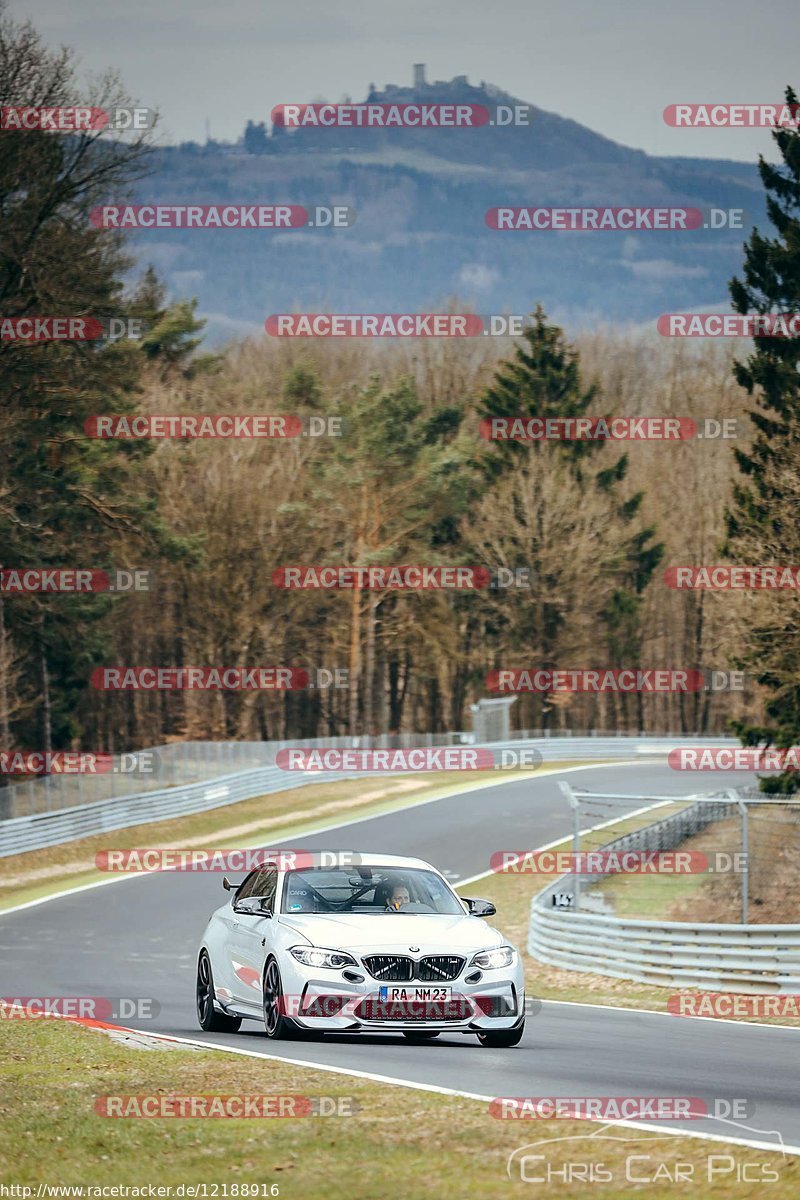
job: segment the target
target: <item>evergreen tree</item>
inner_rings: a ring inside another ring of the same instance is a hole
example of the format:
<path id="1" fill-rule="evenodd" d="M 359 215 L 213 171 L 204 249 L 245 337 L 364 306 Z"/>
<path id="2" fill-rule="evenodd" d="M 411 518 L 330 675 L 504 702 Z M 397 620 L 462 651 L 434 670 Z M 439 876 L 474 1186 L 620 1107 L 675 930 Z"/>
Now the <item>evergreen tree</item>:
<path id="1" fill-rule="evenodd" d="M 243 138 L 244 147 L 247 153 L 254 154 L 268 153 L 271 149 L 268 138 L 265 123 L 261 122 L 257 124 L 250 120 L 248 120 Z"/>
<path id="2" fill-rule="evenodd" d="M 142 358 L 134 343 L 97 341 L 0 342 L 0 566 L 5 567 L 107 567 L 124 561 L 131 544 L 156 529 L 155 500 L 144 492 L 138 467 L 149 450 L 145 444 L 94 440 L 84 436 L 84 421 L 99 412 L 133 413 Z M 0 305 L 5 316 L 88 316 L 101 319 L 129 316 L 120 279 L 130 266 L 118 233 L 93 228 L 88 213 L 112 191 L 121 193 L 142 169 L 144 139 L 110 141 L 94 130 L 71 136 L 29 131 L 0 137 Z M 18 744 L 48 747 L 67 744 L 76 735 L 75 704 L 99 652 L 101 624 L 110 602 L 108 596 L 65 594 L 5 598 L 2 635 L 10 638 L 19 657 L 22 703 L 12 728 Z M 31 26 L 10 21 L 0 10 L 0 104 L 36 107 L 74 104 L 79 97 L 68 51 L 48 52 Z M 126 101 L 111 77 L 92 98 L 101 108 Z"/>
<path id="3" fill-rule="evenodd" d="M 206 322 L 196 317 L 196 299 L 176 301 L 170 304 L 166 300 L 166 291 L 151 265 L 145 272 L 130 301 L 131 314 L 145 322 L 145 332 L 140 343 L 141 350 L 148 362 L 157 366 L 163 377 L 178 371 L 185 379 L 191 379 L 200 374 L 216 369 L 220 361 L 218 356 L 212 354 L 196 355 L 196 351 L 202 342 L 201 334 Z"/>
<path id="4" fill-rule="evenodd" d="M 581 377 L 579 357 L 575 349 L 568 345 L 560 328 L 548 323 L 543 308 L 538 304 L 533 315 L 533 324 L 524 332 L 522 342 L 517 344 L 513 358 L 503 363 L 494 381 L 482 398 L 479 411 L 482 418 L 517 416 L 547 418 L 578 417 L 589 414 L 597 398 L 597 387 L 593 384 L 584 389 Z M 540 443 L 522 443 L 515 441 L 497 441 L 492 444 L 492 453 L 484 458 L 482 465 L 490 477 L 495 476 L 525 455 L 540 448 Z M 598 448 L 599 443 L 586 441 L 553 442 L 577 464 Z"/>
<path id="5" fill-rule="evenodd" d="M 495 440 L 481 462 L 490 481 L 509 469 L 535 470 L 535 455 L 556 454 L 565 456 L 582 490 L 604 497 L 609 506 L 609 537 L 618 539 L 614 588 L 603 616 L 606 663 L 596 665 L 639 666 L 642 640 L 640 614 L 644 591 L 664 553 L 664 545 L 655 541 L 655 528 L 641 525 L 639 518 L 644 492 L 626 495 L 624 486 L 628 469 L 628 454 L 622 454 L 609 464 L 609 453 L 602 440 L 522 442 Z M 481 418 L 506 417 L 571 418 L 594 415 L 600 396 L 596 384 L 583 385 L 578 352 L 566 342 L 561 329 L 548 323 L 542 307 L 537 305 L 531 326 L 526 330 L 513 358 L 504 363 L 478 407 Z M 531 648 L 543 664 L 549 664 L 566 616 L 561 607 L 544 600 L 542 612 L 538 614 L 539 644 Z M 639 697 L 637 726 L 643 728 L 643 716 Z M 622 719 L 627 722 L 626 697 L 622 697 Z M 547 705 L 542 718 L 546 724 Z"/>
<path id="6" fill-rule="evenodd" d="M 800 485 L 800 341 L 793 337 L 754 337 L 754 349 L 746 361 L 735 363 L 735 377 L 755 402 L 749 413 L 755 433 L 748 449 L 733 449 L 740 474 L 726 516 L 726 553 L 735 561 L 749 565 L 796 565 L 798 561 L 797 503 Z M 759 173 L 767 195 L 767 212 L 777 236 L 767 238 L 756 227 L 745 245 L 743 277 L 730 281 L 732 304 L 738 314 L 800 313 L 800 133 L 779 127 L 771 134 L 781 160 L 773 164 L 759 158 Z M 745 744 L 787 747 L 800 742 L 800 638 L 798 634 L 796 598 L 785 591 L 758 598 L 738 665 L 750 670 L 767 693 L 765 725 L 735 724 L 734 728 Z M 797 773 L 790 771 L 761 781 L 762 790 L 773 792 L 797 791 Z M 797 106 L 797 96 L 791 87 L 786 89 L 786 104 Z"/>
<path id="7" fill-rule="evenodd" d="M 321 384 L 319 376 L 316 370 L 301 362 L 294 366 L 288 371 L 283 384 L 283 397 L 287 404 L 293 408 L 307 409 L 315 412 L 321 407 Z"/>

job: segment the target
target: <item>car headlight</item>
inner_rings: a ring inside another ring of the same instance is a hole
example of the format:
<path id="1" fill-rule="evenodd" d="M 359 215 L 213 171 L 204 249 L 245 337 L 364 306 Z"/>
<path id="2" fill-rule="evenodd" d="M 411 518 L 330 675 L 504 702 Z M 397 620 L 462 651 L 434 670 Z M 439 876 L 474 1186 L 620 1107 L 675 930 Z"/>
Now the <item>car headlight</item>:
<path id="1" fill-rule="evenodd" d="M 496 969 L 511 966 L 515 959 L 515 952 L 512 946 L 503 946 L 498 948 L 482 951 L 474 956 L 470 965 L 486 969 Z"/>
<path id="2" fill-rule="evenodd" d="M 315 947 L 294 946 L 289 950 L 290 954 L 299 962 L 307 966 L 318 968 L 330 968 L 334 969 L 357 965 L 355 959 L 345 952 Z"/>

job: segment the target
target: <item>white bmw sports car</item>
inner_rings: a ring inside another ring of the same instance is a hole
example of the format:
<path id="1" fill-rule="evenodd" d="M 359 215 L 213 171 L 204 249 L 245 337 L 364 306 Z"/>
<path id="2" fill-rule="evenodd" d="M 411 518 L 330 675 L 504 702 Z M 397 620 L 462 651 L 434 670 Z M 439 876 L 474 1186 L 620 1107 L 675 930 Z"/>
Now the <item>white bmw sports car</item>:
<path id="1" fill-rule="evenodd" d="M 411 1039 L 426 1040 L 446 1031 L 477 1035 L 482 1044 L 493 1047 L 514 1046 L 522 1039 L 525 1015 L 523 970 L 518 951 L 484 920 L 497 911 L 489 901 L 461 899 L 437 870 L 420 859 L 351 853 L 358 866 L 346 865 L 347 854 L 332 851 L 308 856 L 313 865 L 290 869 L 270 862 L 251 872 L 209 921 L 200 946 L 197 971 L 197 1009 L 200 1026 L 209 1031 L 237 1031 L 243 1018 L 263 1020 L 268 1038 L 290 1038 L 301 1030 L 344 1033 L 396 1031 Z"/>

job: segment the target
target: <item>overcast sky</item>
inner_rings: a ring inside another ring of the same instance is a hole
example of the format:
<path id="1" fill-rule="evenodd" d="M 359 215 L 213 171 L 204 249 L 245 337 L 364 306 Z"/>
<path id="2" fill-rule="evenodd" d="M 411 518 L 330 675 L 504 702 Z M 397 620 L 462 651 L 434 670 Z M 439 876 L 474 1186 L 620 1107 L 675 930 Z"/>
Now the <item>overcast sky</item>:
<path id="1" fill-rule="evenodd" d="M 116 66 L 133 98 L 162 112 L 161 134 L 166 141 L 204 140 L 207 117 L 214 137 L 231 141 L 240 135 L 247 119 L 268 119 L 272 106 L 282 102 L 363 98 L 368 84 L 410 83 L 414 61 L 427 63 L 429 81 L 466 73 L 473 84 L 486 80 L 537 106 L 574 119 L 622 143 L 654 154 L 753 159 L 759 152 L 770 153 L 771 139 L 767 130 L 676 130 L 663 125 L 662 108 L 674 102 L 772 102 L 781 100 L 786 83 L 799 84 L 800 5 L 794 0 L 775 0 L 760 6 L 749 0 L 455 0 L 216 0 L 29 0 L 9 0 L 11 14 L 30 17 L 49 43 L 76 47 L 88 72 Z"/>

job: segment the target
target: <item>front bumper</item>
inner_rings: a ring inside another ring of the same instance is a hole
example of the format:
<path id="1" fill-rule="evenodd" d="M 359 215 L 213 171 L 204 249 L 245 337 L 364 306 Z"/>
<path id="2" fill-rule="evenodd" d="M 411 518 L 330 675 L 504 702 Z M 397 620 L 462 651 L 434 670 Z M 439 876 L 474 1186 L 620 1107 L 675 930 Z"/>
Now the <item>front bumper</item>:
<path id="1" fill-rule="evenodd" d="M 298 984 L 293 996 L 286 996 L 285 1014 L 303 1029 L 332 1032 L 411 1031 L 471 1033 L 512 1028 L 517 1025 L 524 1010 L 524 985 L 521 966 L 518 961 L 514 967 L 482 972 L 479 982 L 467 984 L 463 977 L 449 982 L 451 997 L 450 1001 L 414 1002 L 388 1001 L 380 999 L 381 982 L 368 976 L 362 968 L 349 973 L 363 975 L 360 983 L 345 979 L 341 971 L 321 972 L 301 967 L 297 974 L 308 974 Z M 427 985 L 416 983 L 396 986 L 423 987 Z"/>

